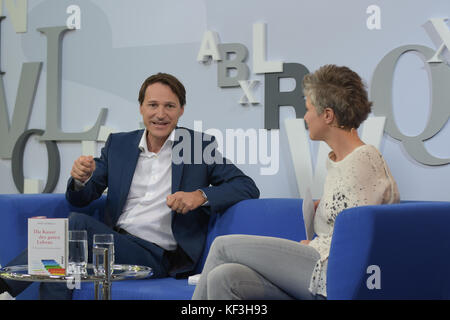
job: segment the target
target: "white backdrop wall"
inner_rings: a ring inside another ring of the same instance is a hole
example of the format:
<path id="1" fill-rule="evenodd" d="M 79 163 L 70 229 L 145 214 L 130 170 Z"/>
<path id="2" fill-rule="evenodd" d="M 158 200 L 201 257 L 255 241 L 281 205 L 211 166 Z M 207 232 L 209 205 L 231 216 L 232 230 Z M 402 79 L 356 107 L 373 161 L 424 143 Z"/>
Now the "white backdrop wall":
<path id="1" fill-rule="evenodd" d="M 186 109 L 179 125 L 194 128 L 194 122 L 202 120 L 202 130 L 217 129 L 225 134 L 226 129 L 264 129 L 264 74 L 254 74 L 252 67 L 253 23 L 267 24 L 267 60 L 300 63 L 312 71 L 325 64 L 347 65 L 360 74 L 370 88 L 373 72 L 383 57 L 392 50 L 403 45 L 414 44 L 427 46 L 436 51 L 441 43 L 432 39 L 424 26 L 429 19 L 450 17 L 450 2 L 446 0 L 385 0 L 314 0 L 164 0 L 29 0 L 28 4 L 27 33 L 16 33 L 11 23 L 10 14 L 3 3 L 3 14 L 7 17 L 1 24 L 0 70 L 4 71 L 3 81 L 10 123 L 14 109 L 22 64 L 26 62 L 41 61 L 43 65 L 29 122 L 28 129 L 46 129 L 46 37 L 35 29 L 45 27 L 64 26 L 69 15 L 66 10 L 71 4 L 80 7 L 80 29 L 66 33 L 63 40 L 62 64 L 61 129 L 66 132 L 80 132 L 94 124 L 101 108 L 109 109 L 104 126 L 114 131 L 127 131 L 139 128 L 141 119 L 138 108 L 137 96 L 140 85 L 146 77 L 157 72 L 167 72 L 175 75 L 185 84 L 187 91 Z M 394 74 L 393 101 L 395 121 L 404 135 L 413 136 L 420 134 L 428 125 L 431 105 L 429 78 L 426 63 L 416 54 L 405 54 L 400 59 Z M 450 200 L 450 165 L 429 166 L 418 163 L 405 150 L 401 142 L 385 134 L 379 147 L 398 183 L 402 200 Z M 238 103 L 243 94 L 242 88 L 220 88 L 217 83 L 217 62 L 199 63 L 197 57 L 203 36 L 206 30 L 216 31 L 221 43 L 241 43 L 249 49 L 249 56 L 246 62 L 250 69 L 250 79 L 261 81 L 252 93 L 261 103 L 246 105 Z M 280 112 L 279 151 L 279 168 L 275 175 L 261 175 L 261 163 L 253 164 L 246 163 L 237 165 L 254 179 L 261 191 L 261 197 L 298 197 L 299 193 L 289 148 L 284 120 L 295 117 L 294 109 L 286 105 Z M 34 138 L 27 143 L 24 160 L 24 174 L 27 179 L 41 180 L 44 185 L 48 177 L 46 146 Z M 73 161 L 82 153 L 82 142 L 57 142 L 61 158 L 61 174 L 54 192 L 63 193 Z M 450 125 L 448 121 L 439 133 L 424 143 L 429 153 L 438 158 L 450 158 Z M 18 193 L 11 174 L 11 159 L 0 159 L 0 193 Z M 373 4 L 380 8 L 380 28 L 369 29 L 366 22 L 372 15 L 365 10 Z M 315 166 L 318 143 L 310 143 L 312 159 Z M 283 90 L 290 91 L 295 84 L 287 80 L 282 83 Z M 97 154 L 104 143 L 97 142 L 95 146 Z M 443 55 L 449 62 L 448 48 L 444 48 Z"/>

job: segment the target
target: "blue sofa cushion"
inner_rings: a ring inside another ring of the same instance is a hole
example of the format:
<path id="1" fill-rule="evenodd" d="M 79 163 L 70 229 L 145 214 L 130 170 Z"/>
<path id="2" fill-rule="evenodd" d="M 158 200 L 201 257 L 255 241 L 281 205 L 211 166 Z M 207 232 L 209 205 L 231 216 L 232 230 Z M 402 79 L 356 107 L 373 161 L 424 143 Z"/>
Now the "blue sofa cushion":
<path id="1" fill-rule="evenodd" d="M 233 234 L 243 234 L 269 236 L 283 238 L 298 241 L 306 238 L 304 227 L 302 212 L 302 199 L 282 198 L 267 198 L 263 199 L 257 199 L 245 200 L 238 203 L 229 208 L 225 213 L 212 216 L 210 222 L 204 251 L 196 270 L 200 274 L 204 264 L 211 245 L 215 238 L 222 235 Z"/>
<path id="2" fill-rule="evenodd" d="M 161 278 L 163 279 L 139 280 L 133 280 L 117 281 L 112 283 L 111 292 L 111 299 L 116 300 L 190 300 L 196 287 L 188 284 L 188 279 Z M 94 296 L 94 287 L 93 283 L 82 283 L 81 290 L 73 290 L 73 299 L 78 300 L 92 300 Z"/>
<path id="3" fill-rule="evenodd" d="M 202 269 L 211 245 L 217 236 L 229 234 L 249 234 L 279 237 L 298 241 L 305 238 L 301 209 L 302 199 L 253 199 L 239 202 L 227 210 L 225 213 L 211 216 L 207 238 L 202 258 L 198 264 L 196 272 L 200 273 Z M 188 285 L 188 279 L 163 278 L 159 279 L 114 282 L 111 291 L 112 299 L 130 299 L 137 300 L 141 299 L 160 300 L 178 300 L 191 299 L 196 286 Z M 92 299 L 94 290 L 92 284 L 83 284 L 81 290 L 74 290 L 73 299 Z"/>

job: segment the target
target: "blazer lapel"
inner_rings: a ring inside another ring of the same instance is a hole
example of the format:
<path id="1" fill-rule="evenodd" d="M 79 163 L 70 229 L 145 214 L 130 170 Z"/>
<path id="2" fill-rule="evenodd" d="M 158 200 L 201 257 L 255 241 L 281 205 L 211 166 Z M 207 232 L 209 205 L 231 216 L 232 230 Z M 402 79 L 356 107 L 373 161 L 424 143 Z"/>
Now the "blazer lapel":
<path id="1" fill-rule="evenodd" d="M 122 211 L 128 196 L 129 191 L 136 167 L 139 156 L 141 152 L 139 148 L 139 143 L 142 136 L 144 130 L 140 130 L 133 138 L 128 145 L 124 146 L 123 152 L 125 161 L 124 162 L 120 181 L 121 185 L 120 189 L 119 216 Z"/>

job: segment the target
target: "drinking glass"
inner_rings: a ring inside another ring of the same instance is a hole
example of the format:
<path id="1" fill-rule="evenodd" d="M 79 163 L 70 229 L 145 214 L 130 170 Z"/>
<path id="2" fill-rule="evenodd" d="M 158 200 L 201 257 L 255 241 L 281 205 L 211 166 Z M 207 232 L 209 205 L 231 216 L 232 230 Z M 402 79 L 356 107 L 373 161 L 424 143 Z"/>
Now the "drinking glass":
<path id="1" fill-rule="evenodd" d="M 114 241 L 113 234 L 94 234 L 93 239 L 93 248 L 104 248 L 108 249 L 108 253 L 110 264 L 110 274 L 114 273 L 113 272 L 114 260 Z M 93 254 L 93 267 L 95 275 L 101 275 L 101 276 L 105 275 L 104 261 L 104 257 L 102 255 L 96 256 L 98 255 Z M 98 262 L 97 260 L 98 257 Z M 97 266 L 98 263 L 98 268 Z"/>
<path id="2" fill-rule="evenodd" d="M 69 233 L 69 250 L 67 272 L 68 275 L 74 275 L 78 274 L 81 275 L 85 275 L 87 272 L 88 252 L 87 232 L 84 230 L 70 230 Z"/>

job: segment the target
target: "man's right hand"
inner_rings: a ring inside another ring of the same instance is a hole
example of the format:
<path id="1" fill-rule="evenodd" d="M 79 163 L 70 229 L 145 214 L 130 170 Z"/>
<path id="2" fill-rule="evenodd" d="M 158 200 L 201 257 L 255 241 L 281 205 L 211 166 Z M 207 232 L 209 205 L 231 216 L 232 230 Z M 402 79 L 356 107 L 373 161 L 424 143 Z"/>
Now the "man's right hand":
<path id="1" fill-rule="evenodd" d="M 79 158 L 75 160 L 71 171 L 71 175 L 74 179 L 78 180 L 83 183 L 88 180 L 91 176 L 96 167 L 95 162 L 92 156 L 80 156 Z"/>

